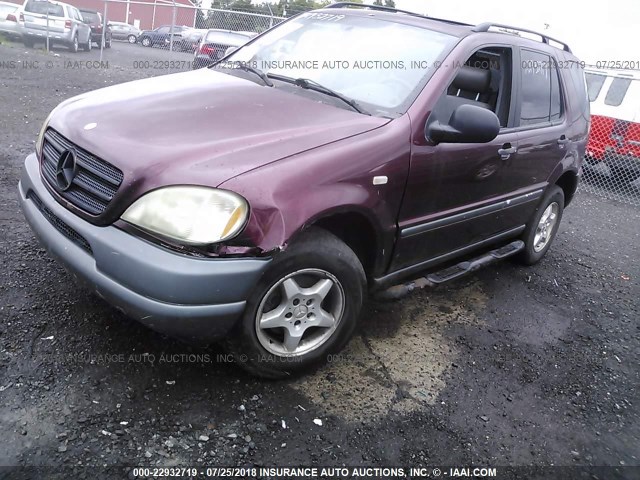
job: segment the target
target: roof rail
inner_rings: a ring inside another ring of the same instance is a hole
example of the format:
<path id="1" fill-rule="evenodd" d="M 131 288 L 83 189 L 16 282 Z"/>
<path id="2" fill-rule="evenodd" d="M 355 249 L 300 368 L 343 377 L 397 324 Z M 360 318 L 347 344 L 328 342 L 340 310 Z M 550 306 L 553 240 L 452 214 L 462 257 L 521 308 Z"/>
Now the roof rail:
<path id="1" fill-rule="evenodd" d="M 384 11 L 394 13 L 401 13 L 413 16 L 431 20 L 443 22 L 456 25 L 467 26 L 471 26 L 470 24 L 446 19 L 436 18 L 414 12 L 394 8 L 380 5 L 365 4 L 353 2 L 337 2 L 321 8 L 327 9 L 332 8 L 337 8 L 356 7 L 374 10 Z"/>
<path id="2" fill-rule="evenodd" d="M 488 32 L 492 28 L 498 28 L 512 30 L 516 32 L 520 32 L 527 33 L 539 36 L 541 39 L 542 43 L 550 44 L 550 42 L 554 42 L 562 46 L 563 50 L 571 53 L 571 49 L 566 43 L 538 32 L 531 30 L 512 26 L 508 25 L 490 22 L 487 22 L 476 25 L 472 30 L 475 32 Z"/>

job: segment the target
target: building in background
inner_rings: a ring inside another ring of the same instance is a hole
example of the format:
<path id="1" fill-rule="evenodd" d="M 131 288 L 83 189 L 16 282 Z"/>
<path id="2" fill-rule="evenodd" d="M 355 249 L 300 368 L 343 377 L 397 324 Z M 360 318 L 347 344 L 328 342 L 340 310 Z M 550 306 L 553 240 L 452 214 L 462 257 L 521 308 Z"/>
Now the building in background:
<path id="1" fill-rule="evenodd" d="M 90 9 L 104 13 L 106 3 L 108 20 L 124 22 L 134 25 L 143 30 L 155 28 L 159 26 L 172 24 L 174 19 L 176 25 L 194 26 L 196 18 L 196 5 L 190 0 L 175 0 L 175 8 L 172 0 L 85 0 L 64 0 L 64 3 L 68 3 L 79 8 Z M 24 3 L 7 0 L 19 4 Z"/>

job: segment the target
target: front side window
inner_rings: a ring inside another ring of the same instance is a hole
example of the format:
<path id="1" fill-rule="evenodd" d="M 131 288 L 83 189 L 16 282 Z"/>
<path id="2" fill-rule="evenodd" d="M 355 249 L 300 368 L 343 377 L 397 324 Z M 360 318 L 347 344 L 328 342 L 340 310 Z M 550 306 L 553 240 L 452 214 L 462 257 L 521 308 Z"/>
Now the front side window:
<path id="1" fill-rule="evenodd" d="M 345 14 L 333 14 L 318 12 L 309 12 L 272 29 L 250 44 L 246 45 L 228 57 L 229 62 L 244 62 L 265 72 L 297 79 L 302 78 L 314 81 L 358 102 L 374 115 L 395 116 L 404 113 L 419 91 L 428 74 L 434 72 L 432 65 L 449 51 L 458 38 L 450 35 L 410 25 L 368 17 Z"/>
<path id="2" fill-rule="evenodd" d="M 520 126 L 534 125 L 551 122 L 559 119 L 562 114 L 562 103 L 558 69 L 555 62 L 548 55 L 523 49 L 521 55 L 522 64 L 521 87 L 522 97 L 520 119 Z"/>

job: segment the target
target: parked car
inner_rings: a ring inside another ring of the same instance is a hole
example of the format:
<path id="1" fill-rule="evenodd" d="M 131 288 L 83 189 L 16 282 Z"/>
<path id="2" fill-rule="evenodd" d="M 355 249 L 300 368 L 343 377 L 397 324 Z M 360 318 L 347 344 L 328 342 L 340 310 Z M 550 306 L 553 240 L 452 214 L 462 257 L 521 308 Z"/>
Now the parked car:
<path id="1" fill-rule="evenodd" d="M 169 25 L 165 25 L 152 30 L 145 30 L 141 32 L 137 39 L 137 42 L 146 47 L 158 46 L 161 47 L 168 48 L 173 36 L 173 41 L 174 45 L 180 42 L 182 33 L 184 30 L 188 30 L 188 27 L 182 26 L 174 26 L 173 28 Z"/>
<path id="2" fill-rule="evenodd" d="M 49 38 L 49 44 L 61 44 L 68 47 L 70 51 L 75 52 L 80 48 L 86 51 L 91 51 L 91 29 L 84 21 L 78 9 L 71 5 L 53 0 L 27 0 L 24 4 L 20 22 L 22 26 L 23 44 L 28 47 L 33 47 L 36 42 L 46 42 Z"/>
<path id="3" fill-rule="evenodd" d="M 182 32 L 180 40 L 177 43 L 177 49 L 181 51 L 190 52 L 194 52 L 197 48 L 202 38 L 208 30 L 204 29 L 189 29 Z"/>
<path id="4" fill-rule="evenodd" d="M 256 35 L 250 32 L 240 32 L 216 29 L 210 29 L 202 38 L 195 51 L 192 69 L 200 68 L 211 65 L 222 58 L 230 47 L 239 47 L 243 45 Z"/>
<path id="5" fill-rule="evenodd" d="M 141 32 L 138 28 L 132 25 L 122 22 L 110 21 L 112 32 L 112 39 L 117 40 L 126 40 L 130 43 L 136 43 L 138 37 Z"/>
<path id="6" fill-rule="evenodd" d="M 532 32 L 496 24 L 470 25 L 364 6 L 357 8 L 329 7 L 287 20 L 236 50 L 217 66 L 112 86 L 65 100 L 45 120 L 34 152 L 27 157 L 19 185 L 19 201 L 30 226 L 45 247 L 102 297 L 152 329 L 192 341 L 223 340 L 240 364 L 255 374 L 276 378 L 307 371 L 346 344 L 354 331 L 367 291 L 408 291 L 415 285 L 444 283 L 498 259 L 515 256 L 527 266 L 539 262 L 548 251 L 577 188 L 589 129 L 589 109 L 583 68 L 568 46 L 539 33 L 542 42 L 511 33 Z M 489 162 L 500 163 L 492 174 L 473 175 Z"/>
<path id="7" fill-rule="evenodd" d="M 595 173 L 611 174 L 627 182 L 632 182 L 640 178 L 640 73 L 636 71 L 618 71 L 589 68 L 585 71 L 592 114 L 592 124 L 587 148 L 586 167 L 593 169 Z"/>
<path id="8" fill-rule="evenodd" d="M 8 37 L 14 39 L 20 38 L 21 34 L 20 31 L 20 27 L 18 23 L 19 17 L 19 9 L 20 5 L 6 2 L 0 2 L 0 34 Z"/>
<path id="9" fill-rule="evenodd" d="M 104 24 L 102 14 L 94 10 L 84 9 L 79 9 L 85 23 L 89 25 L 91 30 L 91 40 L 100 47 L 103 40 L 103 28 Z M 107 21 L 104 36 L 104 48 L 111 48 L 112 34 L 111 25 Z"/>

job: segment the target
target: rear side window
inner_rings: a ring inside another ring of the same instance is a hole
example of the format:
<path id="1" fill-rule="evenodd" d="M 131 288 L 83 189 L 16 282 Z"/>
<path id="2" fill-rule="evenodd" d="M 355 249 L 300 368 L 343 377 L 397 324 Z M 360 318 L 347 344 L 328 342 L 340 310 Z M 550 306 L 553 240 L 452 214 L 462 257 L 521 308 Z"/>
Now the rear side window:
<path id="1" fill-rule="evenodd" d="M 29 0 L 26 5 L 24 10 L 26 12 L 44 15 L 54 16 L 59 17 L 64 17 L 64 11 L 62 6 L 58 4 L 54 4 L 46 1 L 36 0 Z"/>
<path id="2" fill-rule="evenodd" d="M 522 83 L 521 87 L 522 97 L 520 120 L 520 125 L 525 126 L 551 122 L 560 119 L 562 115 L 562 105 L 559 75 L 556 64 L 548 55 L 523 49 L 521 53 L 522 67 Z"/>
<path id="3" fill-rule="evenodd" d="M 614 78 L 605 98 L 605 104 L 612 106 L 620 106 L 622 103 L 631 84 L 631 79 L 619 78 Z"/>
<path id="4" fill-rule="evenodd" d="M 601 91 L 606 78 L 605 76 L 591 73 L 586 73 L 585 75 L 587 83 L 589 100 L 591 102 L 595 101 L 598 97 Z"/>

